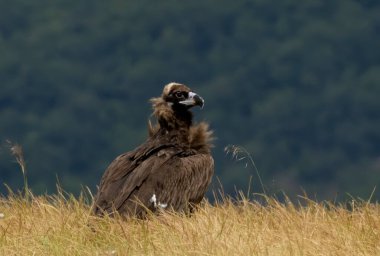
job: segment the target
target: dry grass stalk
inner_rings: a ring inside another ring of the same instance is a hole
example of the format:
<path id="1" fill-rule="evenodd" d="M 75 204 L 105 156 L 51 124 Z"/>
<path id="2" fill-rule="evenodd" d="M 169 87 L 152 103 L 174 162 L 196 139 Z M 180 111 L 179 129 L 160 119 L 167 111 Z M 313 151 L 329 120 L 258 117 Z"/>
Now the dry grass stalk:
<path id="1" fill-rule="evenodd" d="M 24 186 L 24 194 L 26 198 L 27 200 L 31 194 L 28 185 L 26 168 L 26 164 L 23 151 L 22 146 L 16 143 L 15 144 L 13 143 L 9 140 L 6 141 L 9 147 L 11 154 L 15 157 L 16 161 L 20 167 L 23 176 Z"/>

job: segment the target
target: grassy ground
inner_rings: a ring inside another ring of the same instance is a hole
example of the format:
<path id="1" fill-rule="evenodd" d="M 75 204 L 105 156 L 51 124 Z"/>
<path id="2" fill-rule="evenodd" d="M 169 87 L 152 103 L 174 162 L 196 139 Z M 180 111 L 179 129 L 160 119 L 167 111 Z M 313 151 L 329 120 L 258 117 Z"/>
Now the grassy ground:
<path id="1" fill-rule="evenodd" d="M 10 149 L 20 166 L 24 179 L 24 190 L 22 195 L 12 195 L 7 198 L 0 198 L 0 255 L 277 255 L 356 255 L 380 255 L 380 204 L 361 201 L 353 201 L 345 205 L 334 205 L 330 203 L 317 203 L 304 198 L 302 206 L 289 203 L 282 203 L 272 198 L 262 196 L 261 204 L 244 198 L 233 202 L 226 198 L 213 205 L 205 203 L 190 217 L 175 213 L 165 212 L 158 216 L 151 216 L 145 220 L 114 218 L 105 217 L 101 218 L 92 216 L 90 206 L 92 199 L 78 198 L 71 196 L 64 196 L 61 191 L 55 196 L 33 196 L 28 187 L 22 149 L 19 145 L 11 145 Z M 243 151 L 255 167 L 250 154 L 238 147 L 232 147 L 232 156 L 236 157 Z"/>
<path id="2" fill-rule="evenodd" d="M 291 203 L 282 204 L 272 199 L 266 199 L 266 205 L 241 200 L 233 203 L 227 199 L 214 206 L 206 203 L 191 217 L 168 213 L 157 216 L 152 216 L 147 220 L 124 220 L 120 218 L 100 218 L 92 216 L 86 200 L 61 196 L 49 196 L 31 197 L 14 196 L 0 199 L 0 255 L 380 255 L 380 205 L 363 202 L 352 202 L 349 207 L 337 206 L 309 201 L 306 206 L 295 206 Z"/>

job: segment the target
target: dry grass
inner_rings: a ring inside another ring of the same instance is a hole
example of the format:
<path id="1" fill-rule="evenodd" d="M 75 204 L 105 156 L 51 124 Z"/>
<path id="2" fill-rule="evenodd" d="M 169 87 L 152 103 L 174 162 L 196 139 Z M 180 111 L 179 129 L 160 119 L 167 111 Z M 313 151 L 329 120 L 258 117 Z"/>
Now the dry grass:
<path id="1" fill-rule="evenodd" d="M 284 204 L 272 198 L 262 197 L 261 203 L 249 201 L 244 198 L 233 202 L 229 199 L 224 199 L 215 205 L 205 203 L 190 217 L 175 213 L 166 212 L 158 216 L 151 216 L 146 220 L 99 217 L 92 216 L 90 206 L 91 199 L 82 197 L 78 199 L 69 195 L 65 197 L 60 189 L 57 196 L 33 196 L 28 188 L 22 148 L 9 142 L 10 148 L 20 166 L 24 179 L 24 190 L 18 195 L 11 194 L 8 198 L 0 198 L 0 255 L 324 255 L 380 255 L 380 204 L 361 201 L 352 201 L 348 206 L 318 203 L 304 198 L 305 204 L 296 206 L 289 202 Z M 248 158 L 260 177 L 250 154 L 242 148 L 234 146 L 227 148 L 237 160 Z"/>
<path id="2" fill-rule="evenodd" d="M 124 220 L 120 218 L 100 218 L 92 216 L 88 205 L 83 198 L 66 197 L 60 196 L 30 196 L 28 200 L 21 196 L 14 196 L 0 199 L 0 223 L 0 255 L 7 255 L 380 255 L 380 206 L 376 204 L 352 202 L 348 210 L 346 207 L 308 201 L 306 206 L 295 206 L 290 203 L 282 204 L 275 200 L 266 198 L 266 206 L 243 199 L 233 203 L 228 199 L 214 206 L 206 203 L 191 217 L 183 216 L 179 214 L 165 213 L 160 216 L 152 216 L 147 220 Z"/>

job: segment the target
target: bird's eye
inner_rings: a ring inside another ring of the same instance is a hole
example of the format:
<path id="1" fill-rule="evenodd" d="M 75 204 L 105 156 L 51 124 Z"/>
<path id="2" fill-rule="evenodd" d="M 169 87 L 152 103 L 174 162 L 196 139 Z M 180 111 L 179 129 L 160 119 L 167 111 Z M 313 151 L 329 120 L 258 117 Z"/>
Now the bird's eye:
<path id="1" fill-rule="evenodd" d="M 184 93 L 180 91 L 178 91 L 174 93 L 175 97 L 178 98 L 183 98 L 184 97 Z"/>

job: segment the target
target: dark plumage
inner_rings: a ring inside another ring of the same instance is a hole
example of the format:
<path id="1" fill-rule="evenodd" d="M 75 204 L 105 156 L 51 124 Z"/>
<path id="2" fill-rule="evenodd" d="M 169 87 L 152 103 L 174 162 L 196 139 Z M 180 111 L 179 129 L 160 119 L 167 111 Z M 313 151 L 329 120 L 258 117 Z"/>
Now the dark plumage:
<path id="1" fill-rule="evenodd" d="M 144 217 L 148 210 L 155 212 L 162 209 L 171 209 L 177 211 L 187 211 L 202 200 L 213 175 L 214 167 L 214 162 L 210 152 L 212 132 L 209 131 L 206 123 L 193 124 L 190 108 L 197 105 L 203 107 L 204 102 L 202 98 L 193 92 L 185 85 L 176 83 L 171 83 L 165 86 L 161 97 L 151 99 L 153 107 L 153 114 L 157 120 L 157 124 L 153 125 L 149 122 L 149 138 L 144 143 L 134 150 L 118 156 L 109 166 L 102 177 L 97 194 L 95 198 L 94 213 L 98 215 L 111 214 L 116 211 L 123 215 Z"/>

